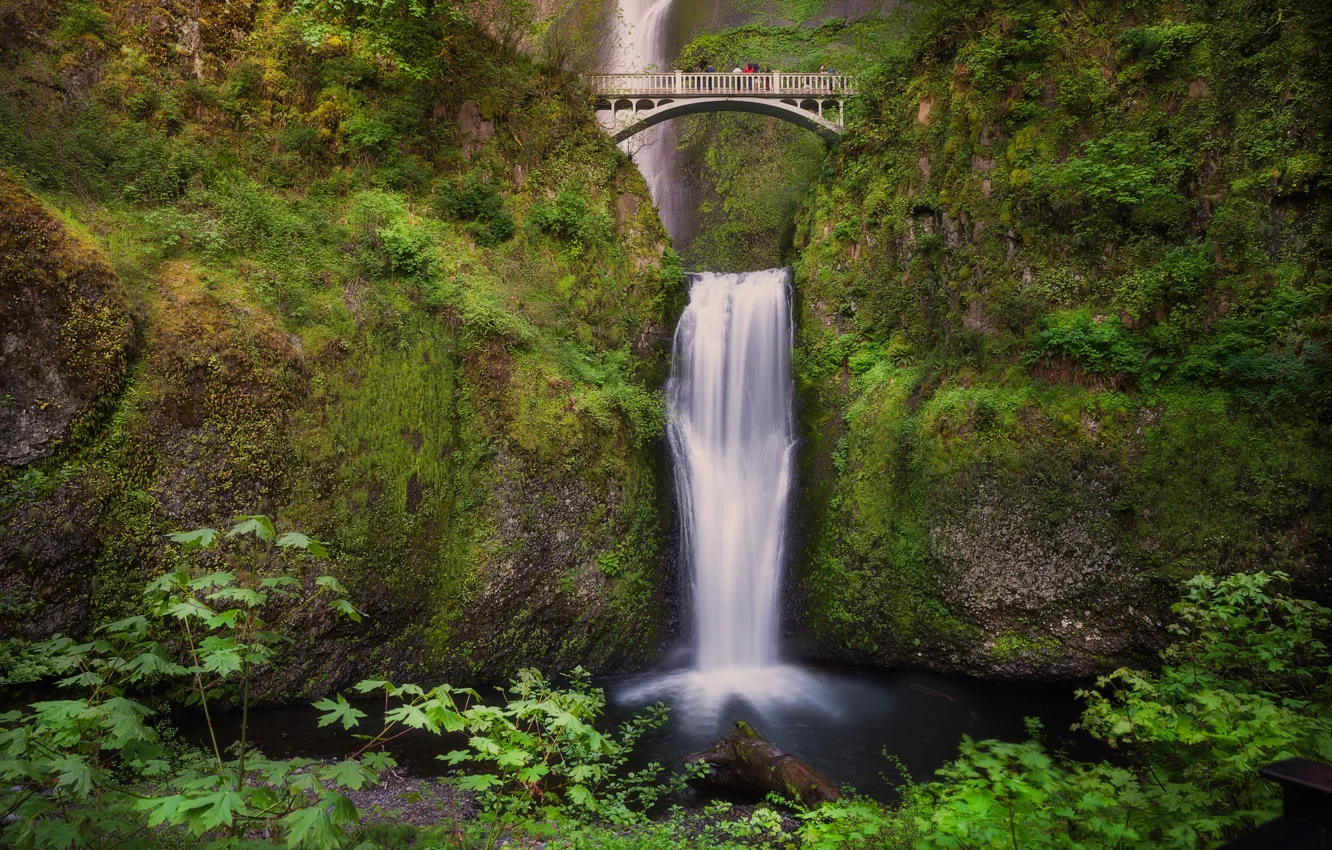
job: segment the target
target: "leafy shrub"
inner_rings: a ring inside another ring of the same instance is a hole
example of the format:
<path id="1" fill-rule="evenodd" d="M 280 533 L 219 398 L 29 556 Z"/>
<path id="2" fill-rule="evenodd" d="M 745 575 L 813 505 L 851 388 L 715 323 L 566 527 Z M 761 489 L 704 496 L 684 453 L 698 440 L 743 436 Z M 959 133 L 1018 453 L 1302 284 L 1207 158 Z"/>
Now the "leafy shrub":
<path id="1" fill-rule="evenodd" d="M 1003 85 L 1020 71 L 1039 65 L 1054 44 L 1049 32 L 1027 21 L 1015 22 L 1011 33 L 988 32 L 975 41 L 967 52 L 965 61 L 978 86 L 985 88 L 995 88 Z"/>
<path id="2" fill-rule="evenodd" d="M 1079 695 L 1088 702 L 1081 725 L 1094 736 L 1125 752 L 1113 762 L 1079 762 L 1049 753 L 1039 739 L 1039 724 L 1029 719 L 1030 740 L 1020 743 L 962 740 L 958 759 L 941 769 L 935 782 L 903 786 L 901 807 L 888 811 L 865 799 L 849 798 L 802 815 L 802 846 L 821 848 L 911 846 L 923 850 L 995 847 L 1052 848 L 1171 848 L 1209 846 L 1245 831 L 1275 815 L 1280 806 L 1277 790 L 1257 774 L 1261 766 L 1289 757 L 1332 759 L 1332 657 L 1318 636 L 1332 626 L 1332 609 L 1272 592 L 1286 575 L 1257 573 L 1218 579 L 1204 573 L 1188 581 L 1186 597 L 1175 606 L 1177 642 L 1163 652 L 1160 672 L 1119 669 Z"/>
<path id="3" fill-rule="evenodd" d="M 593 207 L 581 193 L 567 188 L 559 192 L 553 202 L 533 204 L 530 215 L 530 221 L 539 231 L 553 236 L 566 242 L 575 242 L 584 245 L 594 244 L 605 239 L 609 231 L 609 220 L 604 211 Z"/>
<path id="4" fill-rule="evenodd" d="M 1080 155 L 1062 164 L 1035 168 L 1032 173 L 1032 188 L 1047 195 L 1057 204 L 1080 208 L 1083 214 L 1074 229 L 1085 236 L 1125 215 L 1143 226 L 1168 226 L 1177 222 L 1184 211 L 1185 201 L 1177 188 L 1187 161 L 1141 132 L 1116 132 L 1083 143 Z"/>
<path id="5" fill-rule="evenodd" d="M 443 685 L 427 691 L 413 685 L 399 686 L 380 680 L 365 680 L 355 687 L 359 693 L 381 692 L 403 704 L 385 713 L 383 726 L 368 747 L 409 727 L 438 734 L 468 732 L 467 746 L 438 757 L 450 764 L 478 768 L 454 779 L 460 789 L 476 792 L 482 810 L 481 821 L 490 825 L 486 847 L 493 847 L 505 830 L 542 831 L 542 821 L 566 808 L 585 818 L 599 818 L 618 824 L 643 823 L 646 811 L 666 792 L 681 785 L 679 777 L 667 786 L 657 782 L 664 768 L 654 763 L 628 773 L 623 770 L 637 741 L 647 732 L 665 724 L 668 709 L 659 703 L 621 725 L 618 735 L 604 735 L 593 725 L 605 710 L 605 692 L 590 685 L 590 674 L 576 667 L 565 689 L 554 688 L 537 670 L 525 669 L 512 681 L 502 705 L 485 704 L 476 691 Z M 364 715 L 341 696 L 315 704 L 326 713 L 319 725 L 341 722 L 346 729 L 356 728 Z"/>
<path id="6" fill-rule="evenodd" d="M 1039 364 L 1054 368 L 1061 362 L 1073 365 L 1086 374 L 1106 377 L 1114 383 L 1127 375 L 1136 380 L 1154 380 L 1160 377 L 1167 364 L 1156 358 L 1148 359 L 1135 343 L 1118 316 L 1095 317 L 1087 310 L 1058 312 L 1044 319 L 1032 345 L 1024 356 L 1024 363 L 1029 366 Z"/>
<path id="7" fill-rule="evenodd" d="M 1139 62 L 1145 74 L 1153 74 L 1166 70 L 1180 59 L 1187 56 L 1204 35 L 1204 27 L 1199 24 L 1172 23 L 1136 27 L 1124 31 L 1120 36 L 1119 61 L 1131 60 Z"/>
<path id="8" fill-rule="evenodd" d="M 109 42 L 114 32 L 110 15 L 93 0 L 73 0 L 64 5 L 64 13 L 52 36 L 59 42 L 69 44 L 85 36 L 104 42 Z"/>
<path id="9" fill-rule="evenodd" d="M 249 830 L 264 829 L 285 837 L 289 847 L 330 850 L 343 842 L 343 827 L 360 822 L 356 808 L 339 789 L 357 789 L 377 780 L 377 770 L 394 765 L 392 759 L 377 753 L 321 767 L 306 759 L 271 761 L 247 747 L 248 711 L 255 672 L 270 662 L 274 646 L 287 639 L 282 627 L 323 597 L 335 611 L 360 619 L 335 578 L 320 575 L 307 585 L 282 569 L 298 552 L 321 558 L 327 554 L 320 543 L 294 531 L 279 535 L 267 516 L 245 516 L 224 535 L 207 528 L 173 535 L 172 540 L 188 550 L 209 553 L 226 571 L 178 570 L 160 577 L 144 590 L 149 616 L 137 615 L 102 627 L 84 644 L 59 635 L 33 648 L 24 660 L 23 679 L 59 677 L 58 686 L 77 692 L 71 698 L 47 700 L 0 714 L 0 818 L 7 847 L 119 846 L 150 829 L 170 824 L 197 836 L 212 833 L 215 847 L 243 847 Z M 210 730 L 211 753 L 193 752 L 173 761 L 148 720 L 155 712 L 132 694 L 165 683 L 203 710 Z M 232 758 L 225 757 L 213 728 L 210 707 L 222 691 L 238 694 L 242 709 L 241 733 Z"/>
<path id="10" fill-rule="evenodd" d="M 297 152 L 308 157 L 314 156 L 322 149 L 318 130 L 314 127 L 304 126 L 295 126 L 285 131 L 281 137 L 282 144 L 286 149 Z"/>
<path id="11" fill-rule="evenodd" d="M 1177 374 L 1180 379 L 1206 385 L 1220 386 L 1231 391 L 1240 402 L 1252 408 L 1269 411 L 1290 409 L 1324 415 L 1332 398 L 1332 356 L 1325 345 L 1309 339 L 1297 339 L 1284 346 L 1277 346 L 1268 340 L 1248 332 L 1243 321 L 1226 324 L 1219 333 L 1195 344 L 1179 364 Z"/>
<path id="12" fill-rule="evenodd" d="M 397 135 L 392 125 L 379 119 L 357 115 L 348 119 L 344 126 L 346 137 L 357 153 L 382 155 L 391 151 L 397 144 Z"/>
<path id="13" fill-rule="evenodd" d="M 434 243 L 426 229 L 419 224 L 414 223 L 405 218 L 401 218 L 376 231 L 382 247 L 389 259 L 391 269 L 406 275 L 415 275 L 427 271 L 433 262 L 434 254 Z"/>
<path id="14" fill-rule="evenodd" d="M 437 194 L 437 204 L 443 213 L 455 219 L 470 222 L 469 231 L 478 244 L 484 247 L 493 247 L 506 241 L 514 235 L 515 227 L 514 220 L 505 206 L 502 196 L 491 182 L 482 178 L 474 172 L 469 172 L 460 178 L 443 183 Z"/>
<path id="15" fill-rule="evenodd" d="M 128 124 L 115 133 L 116 157 L 110 167 L 111 177 L 120 186 L 123 197 L 132 202 L 158 202 L 176 199 L 184 194 L 194 178 L 204 172 L 204 160 L 197 150 L 173 139 L 153 132 L 140 124 Z"/>

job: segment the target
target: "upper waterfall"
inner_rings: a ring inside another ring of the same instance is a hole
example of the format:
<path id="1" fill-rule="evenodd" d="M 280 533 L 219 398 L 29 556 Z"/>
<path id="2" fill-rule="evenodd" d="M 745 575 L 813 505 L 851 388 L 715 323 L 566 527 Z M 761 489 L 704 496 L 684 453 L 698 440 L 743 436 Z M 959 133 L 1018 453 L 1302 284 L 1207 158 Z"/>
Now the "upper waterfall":
<path id="1" fill-rule="evenodd" d="M 616 29 L 617 49 L 609 64 L 609 70 L 618 73 L 637 73 L 651 69 L 664 69 L 672 57 L 668 55 L 670 39 L 668 29 L 670 14 L 676 0 L 620 0 Z M 631 142 L 623 142 L 622 146 L 633 155 L 645 179 L 664 226 L 673 237 L 678 237 L 682 220 L 680 215 L 681 191 L 678 178 L 680 155 L 677 149 L 677 130 L 671 126 L 663 125 L 647 131 Z"/>

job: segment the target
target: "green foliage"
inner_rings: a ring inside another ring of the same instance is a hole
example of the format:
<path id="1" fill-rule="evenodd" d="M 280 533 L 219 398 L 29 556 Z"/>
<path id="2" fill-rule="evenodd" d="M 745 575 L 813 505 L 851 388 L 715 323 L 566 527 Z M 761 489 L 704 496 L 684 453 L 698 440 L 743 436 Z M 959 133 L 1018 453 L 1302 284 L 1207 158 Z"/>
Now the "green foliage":
<path id="1" fill-rule="evenodd" d="M 553 236 L 577 249 L 604 241 L 610 236 L 610 220 L 603 209 L 590 203 L 583 194 L 571 188 L 564 188 L 559 191 L 552 202 L 533 204 L 529 216 L 529 222 L 539 231 Z"/>
<path id="2" fill-rule="evenodd" d="M 1119 58 L 1123 61 L 1135 61 L 1141 64 L 1144 73 L 1153 74 L 1169 69 L 1172 65 L 1188 55 L 1191 50 L 1204 36 L 1205 28 L 1197 24 L 1170 23 L 1142 26 L 1125 30 L 1120 36 Z"/>
<path id="3" fill-rule="evenodd" d="M 1089 374 L 1105 376 L 1113 380 L 1127 375 L 1143 384 L 1159 378 L 1165 366 L 1160 360 L 1147 358 L 1124 328 L 1118 316 L 1095 317 L 1086 309 L 1055 314 L 1045 320 L 1024 360 L 1028 364 L 1042 363 L 1049 365 L 1062 359 Z"/>
<path id="4" fill-rule="evenodd" d="M 645 822 L 645 812 L 664 794 L 680 786 L 682 778 L 660 785 L 661 766 L 655 763 L 627 773 L 625 767 L 633 747 L 644 734 L 665 724 L 667 709 L 659 704 L 623 724 L 616 735 L 601 734 L 593 724 L 605 709 L 605 692 L 590 685 L 590 676 L 579 667 L 570 673 L 568 688 L 555 688 L 537 670 L 525 669 L 512 681 L 501 705 L 485 704 L 475 690 L 440 686 L 425 692 L 417 686 L 397 686 L 381 680 L 365 680 L 355 687 L 361 693 L 382 692 L 402 703 L 385 713 L 382 728 L 363 749 L 371 748 L 406 728 L 468 736 L 466 747 L 438 757 L 452 765 L 467 765 L 473 769 L 454 780 L 460 789 L 475 792 L 482 809 L 481 821 L 490 825 L 485 847 L 493 848 L 504 833 L 516 830 L 540 835 L 545 820 L 568 814 L 576 820 L 602 819 L 619 825 Z M 341 697 L 315 704 L 325 713 L 320 726 L 338 722 L 350 730 L 359 724 L 359 714 Z"/>
<path id="5" fill-rule="evenodd" d="M 288 847 L 330 850 L 345 843 L 345 828 L 359 823 L 359 813 L 342 792 L 377 780 L 376 770 L 393 766 L 385 756 L 322 767 L 307 759 L 269 760 L 246 746 L 250 690 L 255 671 L 271 663 L 274 646 L 289 639 L 290 623 L 322 599 L 334 610 L 358 620 L 359 615 L 332 576 L 315 577 L 310 588 L 281 568 L 299 553 L 322 558 L 323 544 L 295 531 L 280 535 L 266 516 L 244 516 L 225 535 L 207 528 L 172 535 L 171 540 L 187 551 L 206 553 L 213 570 L 178 570 L 161 576 L 145 589 L 147 613 L 104 625 L 84 644 L 60 635 L 34 646 L 6 682 L 58 678 L 57 686 L 75 692 L 71 698 L 38 702 L 0 715 L 0 816 L 8 821 L 3 834 L 8 847 L 59 848 L 70 846 L 141 846 L 143 830 L 171 826 L 194 836 L 210 835 L 212 847 L 246 847 L 250 831 L 264 829 L 285 837 Z M 134 697 L 164 684 L 201 707 L 208 721 L 212 751 L 171 755 L 148 720 L 157 712 Z M 243 727 L 232 758 L 225 757 L 213 727 L 210 708 L 223 693 L 239 690 Z"/>
<path id="6" fill-rule="evenodd" d="M 460 178 L 442 184 L 437 195 L 437 203 L 444 213 L 457 219 L 469 222 L 468 228 L 478 244 L 484 247 L 494 247 L 510 239 L 515 231 L 514 220 L 505 206 L 503 198 L 493 184 L 475 172 L 469 172 Z"/>
<path id="7" fill-rule="evenodd" d="M 308 44 L 316 47 L 331 43 L 338 46 L 359 40 L 367 42 L 369 49 L 386 57 L 404 74 L 419 78 L 431 73 L 429 59 L 439 56 L 440 31 L 467 24 L 466 4 L 448 0 L 295 0 L 293 11 L 301 21 L 303 34 Z"/>
<path id="8" fill-rule="evenodd" d="M 1113 133 L 1084 143 L 1080 155 L 1062 164 L 1039 168 L 1033 172 L 1032 186 L 1036 191 L 1046 193 L 1055 204 L 1072 206 L 1080 215 L 1074 226 L 1079 234 L 1093 234 L 1126 216 L 1141 227 L 1155 228 L 1168 226 L 1177 221 L 1187 205 L 1177 187 L 1185 169 L 1185 159 L 1172 153 L 1163 143 L 1153 141 L 1144 133 Z"/>
<path id="9" fill-rule="evenodd" d="M 93 0 L 73 0 L 64 4 L 63 14 L 53 34 L 57 40 L 71 45 L 81 37 L 90 37 L 101 42 L 112 41 L 113 34 L 110 16 Z"/>
<path id="10" fill-rule="evenodd" d="M 1203 573 L 1190 581 L 1186 598 L 1176 605 L 1178 641 L 1165 651 L 1160 672 L 1121 670 L 1098 681 L 1097 689 L 1080 692 L 1088 704 L 1081 725 L 1094 736 L 1125 751 L 1117 760 L 1087 764 L 1049 753 L 1039 739 L 1039 723 L 1029 719 L 1030 740 L 1022 743 L 963 740 L 956 760 L 940 770 L 934 782 L 900 787 L 902 802 L 895 811 L 862 799 L 850 798 L 803 815 L 802 847 L 919 848 L 1191 848 L 1230 838 L 1275 815 L 1280 808 L 1277 789 L 1257 775 L 1262 766 L 1292 756 L 1327 759 L 1332 755 L 1332 658 L 1316 635 L 1332 624 L 1332 611 L 1314 603 L 1272 593 L 1272 583 L 1288 579 L 1280 574 L 1238 575 L 1219 580 Z"/>

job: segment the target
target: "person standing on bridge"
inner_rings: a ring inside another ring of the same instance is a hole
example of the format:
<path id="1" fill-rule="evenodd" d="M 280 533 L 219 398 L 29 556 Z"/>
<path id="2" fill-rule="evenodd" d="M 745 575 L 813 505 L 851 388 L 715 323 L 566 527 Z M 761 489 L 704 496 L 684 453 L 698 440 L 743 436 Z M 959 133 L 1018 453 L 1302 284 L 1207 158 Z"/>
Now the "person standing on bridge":
<path id="1" fill-rule="evenodd" d="M 710 74 L 716 73 L 716 69 L 710 61 L 706 63 L 705 73 Z M 713 79 L 709 77 L 706 84 L 707 90 L 711 91 L 713 88 Z"/>

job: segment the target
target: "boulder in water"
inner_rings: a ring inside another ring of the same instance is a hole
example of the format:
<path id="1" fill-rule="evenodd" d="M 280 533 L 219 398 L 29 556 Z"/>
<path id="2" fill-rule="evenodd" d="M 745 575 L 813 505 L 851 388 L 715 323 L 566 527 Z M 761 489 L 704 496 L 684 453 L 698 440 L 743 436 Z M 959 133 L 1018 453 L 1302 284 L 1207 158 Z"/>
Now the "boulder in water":
<path id="1" fill-rule="evenodd" d="M 746 722 L 737 719 L 734 730 L 705 750 L 685 757 L 685 764 L 705 763 L 708 767 L 707 773 L 692 781 L 695 786 L 707 789 L 776 794 L 809 807 L 840 799 L 840 792 L 829 780 L 797 756 L 786 753 L 763 738 L 761 734 Z"/>

